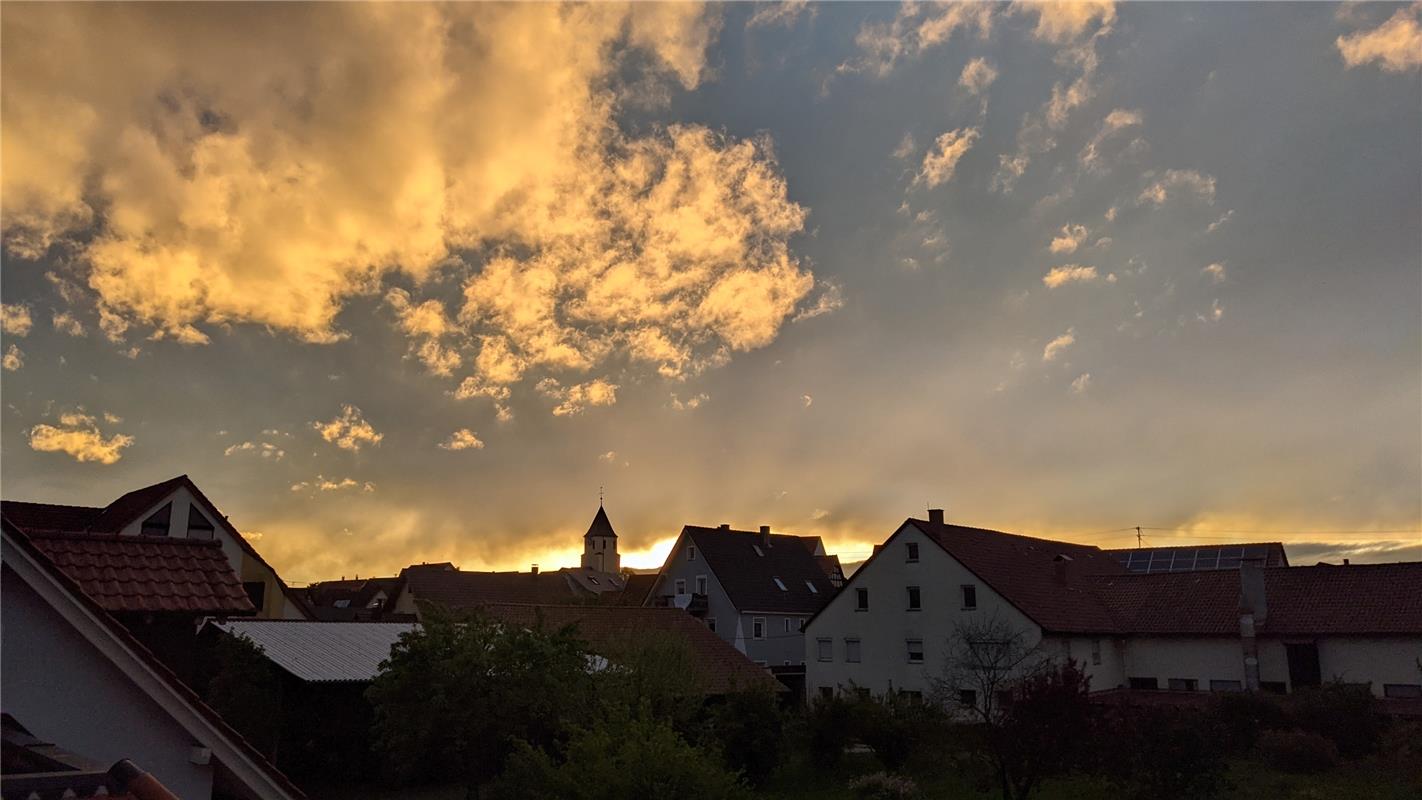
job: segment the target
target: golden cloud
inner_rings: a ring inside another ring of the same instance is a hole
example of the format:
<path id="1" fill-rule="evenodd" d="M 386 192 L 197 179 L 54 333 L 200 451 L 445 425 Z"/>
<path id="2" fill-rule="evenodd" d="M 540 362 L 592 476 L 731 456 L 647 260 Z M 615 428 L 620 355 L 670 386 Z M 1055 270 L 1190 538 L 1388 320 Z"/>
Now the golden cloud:
<path id="1" fill-rule="evenodd" d="M 0 358 L 0 365 L 7 371 L 17 371 L 23 367 L 24 359 L 23 351 L 16 345 L 10 344 L 6 349 L 2 358 Z"/>
<path id="2" fill-rule="evenodd" d="M 457 451 L 469 449 L 481 449 L 485 447 L 484 442 L 478 438 L 474 432 L 467 428 L 457 430 L 445 441 L 437 445 L 442 449 Z"/>
<path id="3" fill-rule="evenodd" d="M 720 25 L 714 12 L 690 4 L 574 5 L 289 5 L 273 6 L 31 6 L 8 13 L 3 34 L 3 208 L 7 249 L 30 259 L 61 239 L 74 248 L 110 339 L 139 324 L 184 343 L 205 343 L 204 325 L 254 322 L 316 343 L 340 340 L 336 317 L 350 297 L 384 291 L 416 358 L 437 375 L 473 365 L 456 395 L 489 397 L 507 414 L 508 387 L 536 369 L 587 371 L 617 353 L 677 378 L 723 362 L 729 352 L 765 346 L 813 288 L 814 278 L 789 252 L 788 239 L 803 228 L 806 211 L 790 200 L 767 141 L 737 141 L 696 125 L 671 125 L 630 137 L 616 124 L 620 105 L 659 81 L 695 88 L 704 73 L 704 51 Z M 453 320 L 431 293 L 451 270 L 461 278 L 464 298 Z M 647 79 L 624 82 L 625 65 L 646 62 Z"/>
<path id="4" fill-rule="evenodd" d="M 325 441 L 335 444 L 339 448 L 356 452 L 366 445 L 379 445 L 384 435 L 376 431 L 371 424 L 364 419 L 359 408 L 348 404 L 342 406 L 342 413 L 328 422 L 315 421 L 312 425 Z"/>
<path id="5" fill-rule="evenodd" d="M 1376 28 L 1338 37 L 1335 43 L 1347 67 L 1351 68 L 1377 62 L 1380 68 L 1389 72 L 1403 72 L 1422 66 L 1422 1 L 1398 10 L 1387 20 Z"/>
<path id="6" fill-rule="evenodd" d="M 30 331 L 33 324 L 31 315 L 28 307 L 22 304 L 0 304 L 0 330 L 7 335 L 19 337 L 25 337 Z"/>
<path id="7" fill-rule="evenodd" d="M 1053 267 L 1043 278 L 1043 283 L 1050 289 L 1057 288 L 1068 283 L 1079 282 L 1093 282 L 1099 277 L 1096 267 L 1070 264 Z"/>
<path id="8" fill-rule="evenodd" d="M 924 183 L 931 188 L 951 180 L 955 173 L 957 164 L 978 139 L 979 133 L 978 128 L 966 128 L 946 132 L 940 135 L 925 156 L 922 167 L 915 180 Z"/>
<path id="9" fill-rule="evenodd" d="M 79 462 L 95 461 L 107 465 L 115 463 L 122 457 L 122 450 L 135 442 L 132 436 L 120 434 L 105 438 L 99 429 L 95 418 L 79 412 L 67 412 L 60 414 L 57 426 L 42 423 L 34 426 L 29 433 L 29 444 L 33 450 L 45 452 L 65 452 Z"/>

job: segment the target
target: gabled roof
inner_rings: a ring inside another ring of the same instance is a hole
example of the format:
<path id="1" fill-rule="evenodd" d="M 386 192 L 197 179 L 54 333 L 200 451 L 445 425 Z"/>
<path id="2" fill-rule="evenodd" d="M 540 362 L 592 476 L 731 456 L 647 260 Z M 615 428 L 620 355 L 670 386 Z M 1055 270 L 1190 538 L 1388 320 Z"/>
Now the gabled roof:
<path id="1" fill-rule="evenodd" d="M 1254 562 L 1263 567 L 1290 566 L 1282 542 L 1258 543 L 1169 546 L 1113 549 L 1104 550 L 1130 571 L 1138 573 L 1181 572 L 1237 569 L 1243 561 Z"/>
<path id="2" fill-rule="evenodd" d="M 697 548 L 734 606 L 741 612 L 812 614 L 820 610 L 833 597 L 836 590 L 815 554 L 819 538 L 770 533 L 765 547 L 761 533 L 747 531 L 687 525 L 681 531 Z M 776 579 L 786 588 L 781 589 Z"/>
<path id="3" fill-rule="evenodd" d="M 769 688 L 779 691 L 784 688 L 779 682 L 699 621 L 680 609 L 647 607 L 490 604 L 481 609 L 492 617 L 510 623 L 533 625 L 541 615 L 545 624 L 556 628 L 572 624 L 592 651 L 606 657 L 630 641 L 651 635 L 673 636 L 687 643 L 701 688 L 708 694 L 721 694 L 730 691 Z"/>
<path id="4" fill-rule="evenodd" d="M 7 518 L 0 517 L 0 531 L 5 565 L 71 624 L 76 632 L 116 667 L 115 681 L 127 681 L 134 689 L 150 698 L 196 741 L 203 741 L 226 771 L 257 796 L 269 800 L 302 800 L 306 795 L 214 711 L 109 614 Z"/>
<path id="5" fill-rule="evenodd" d="M 585 534 L 584 538 L 604 537 L 611 538 L 618 538 L 610 522 L 602 505 L 600 505 L 590 526 Z"/>
<path id="6" fill-rule="evenodd" d="M 388 658 L 392 647 L 400 636 L 416 629 L 418 624 L 410 622 L 347 622 L 272 620 L 229 620 L 209 624 L 229 634 L 247 637 L 261 648 L 269 660 L 298 679 L 308 682 L 350 682 L 369 681 L 378 673 L 380 663 Z"/>
<path id="7" fill-rule="evenodd" d="M 185 474 L 162 482 L 128 492 L 109 504 L 89 524 L 86 530 L 98 533 L 117 533 L 181 486 L 185 484 L 196 494 L 195 487 Z"/>
<path id="8" fill-rule="evenodd" d="M 77 532 L 86 530 L 92 521 L 102 513 L 105 509 L 97 507 L 73 506 L 5 500 L 0 502 L 0 512 L 16 526 L 25 532 L 46 531 L 58 531 Z"/>
<path id="9" fill-rule="evenodd" d="M 1259 635 L 1422 635 L 1422 562 L 1399 563 L 1337 566 L 1285 567 L 1262 569 L 1267 611 L 1264 621 L 1255 625 Z M 1121 630 L 1134 634 L 1238 636 L 1240 577 L 1237 571 L 1220 570 L 1188 573 L 1100 576 L 1084 581 L 1116 617 Z"/>
<path id="10" fill-rule="evenodd" d="M 33 544 L 107 612 L 179 612 L 193 614 L 252 614 L 256 612 L 236 574 L 232 570 L 218 542 L 176 538 L 110 534 L 35 533 L 29 537 Z"/>
<path id="11" fill-rule="evenodd" d="M 560 571 L 532 573 L 516 572 L 472 572 L 419 568 L 407 568 L 402 575 L 409 590 L 416 600 L 430 602 L 450 608 L 466 608 L 493 603 L 564 604 L 583 599 L 592 599 L 592 595 L 576 588 L 567 576 Z"/>
<path id="12" fill-rule="evenodd" d="M 656 584 L 658 573 L 629 573 L 626 578 L 622 591 L 601 593 L 598 597 L 598 602 L 604 605 L 641 606 Z"/>
<path id="13" fill-rule="evenodd" d="M 912 519 L 906 520 L 981 579 L 998 594 L 1044 629 L 1055 632 L 1110 632 L 1116 629 L 1115 621 L 1105 605 L 1078 579 L 1082 576 L 1097 574 L 1118 575 L 1127 572 L 1116 560 L 1097 547 L 1005 533 L 984 529 Z M 1066 556 L 1064 581 L 1058 578 L 1058 556 Z"/>

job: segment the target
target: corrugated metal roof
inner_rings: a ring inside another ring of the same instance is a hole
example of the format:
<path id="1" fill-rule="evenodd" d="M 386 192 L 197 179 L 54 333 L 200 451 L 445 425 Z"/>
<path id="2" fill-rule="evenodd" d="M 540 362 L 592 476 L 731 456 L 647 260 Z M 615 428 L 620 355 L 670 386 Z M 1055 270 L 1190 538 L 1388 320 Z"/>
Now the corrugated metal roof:
<path id="1" fill-rule="evenodd" d="M 417 627 L 415 623 L 292 621 L 284 620 L 229 620 L 210 623 L 227 633 L 245 635 L 262 648 L 269 660 L 299 679 L 310 682 L 371 681 L 378 672 L 380 662 L 386 659 L 399 636 Z"/>

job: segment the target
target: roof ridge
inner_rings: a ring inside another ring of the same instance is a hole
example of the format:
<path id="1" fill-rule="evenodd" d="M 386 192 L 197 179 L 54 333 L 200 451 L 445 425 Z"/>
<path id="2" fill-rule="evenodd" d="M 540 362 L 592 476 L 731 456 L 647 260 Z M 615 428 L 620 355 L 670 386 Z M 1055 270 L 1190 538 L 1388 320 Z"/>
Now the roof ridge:
<path id="1" fill-rule="evenodd" d="M 90 506 L 59 503 L 6 499 L 0 501 L 0 503 L 21 506 L 42 506 L 56 508 L 67 508 L 83 510 L 88 510 L 101 511 L 106 507 L 98 506 Z"/>
<path id="2" fill-rule="evenodd" d="M 909 521 L 920 527 L 925 532 L 950 532 L 955 529 L 989 534 L 1050 544 L 1064 545 L 1069 547 L 1084 548 L 1104 553 L 1108 551 L 1097 545 L 1059 540 L 1002 531 L 987 528 L 949 523 L 940 524 L 927 520 L 910 517 Z"/>

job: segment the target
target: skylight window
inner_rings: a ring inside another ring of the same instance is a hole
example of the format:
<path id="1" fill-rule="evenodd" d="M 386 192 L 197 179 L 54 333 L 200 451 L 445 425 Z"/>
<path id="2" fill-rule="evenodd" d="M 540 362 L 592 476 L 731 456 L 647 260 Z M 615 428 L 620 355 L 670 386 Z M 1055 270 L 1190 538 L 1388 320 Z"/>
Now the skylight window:
<path id="1" fill-rule="evenodd" d="M 818 591 L 813 582 L 806 578 L 805 583 L 808 590 L 813 594 L 818 594 Z"/>
<path id="2" fill-rule="evenodd" d="M 756 554 L 761 557 L 764 557 L 764 553 L 759 545 L 752 544 L 753 548 Z"/>
<path id="3" fill-rule="evenodd" d="M 782 591 L 788 591 L 787 587 L 782 581 L 779 577 L 773 577 L 773 580 L 777 587 Z"/>

